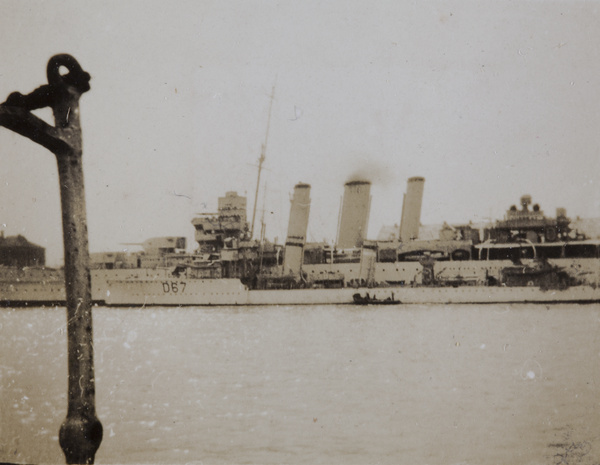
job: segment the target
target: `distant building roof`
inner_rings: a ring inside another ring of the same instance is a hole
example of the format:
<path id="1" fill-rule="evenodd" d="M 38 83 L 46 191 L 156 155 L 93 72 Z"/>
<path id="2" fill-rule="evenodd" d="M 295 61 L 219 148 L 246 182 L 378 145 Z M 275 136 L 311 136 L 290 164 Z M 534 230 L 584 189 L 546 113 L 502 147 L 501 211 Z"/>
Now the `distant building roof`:
<path id="1" fill-rule="evenodd" d="M 6 236 L 6 238 L 2 232 L 0 235 L 0 248 L 4 248 L 25 247 L 31 248 L 44 249 L 43 247 L 33 243 L 29 242 L 25 237 L 21 235 L 13 236 Z"/>
<path id="2" fill-rule="evenodd" d="M 0 265 L 21 267 L 38 266 L 45 266 L 45 248 L 30 242 L 22 235 L 5 237 L 2 231 L 0 231 Z"/>

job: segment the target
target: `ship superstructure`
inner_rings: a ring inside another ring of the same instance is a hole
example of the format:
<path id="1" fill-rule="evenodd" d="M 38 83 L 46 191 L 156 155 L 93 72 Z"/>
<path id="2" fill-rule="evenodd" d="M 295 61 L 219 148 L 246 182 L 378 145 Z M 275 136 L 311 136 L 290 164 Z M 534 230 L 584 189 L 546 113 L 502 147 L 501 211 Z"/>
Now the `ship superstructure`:
<path id="1" fill-rule="evenodd" d="M 192 223 L 195 229 L 195 239 L 198 244 L 198 248 L 193 258 L 193 263 L 196 269 L 196 273 L 200 273 L 203 277 L 218 278 L 238 278 L 247 283 L 255 282 L 261 267 L 269 268 L 276 265 L 280 265 L 283 258 L 281 251 L 282 247 L 267 241 L 252 240 L 246 214 L 246 197 L 240 196 L 235 192 L 229 191 L 225 196 L 218 199 L 218 213 L 204 213 L 193 219 Z"/>
<path id="2" fill-rule="evenodd" d="M 522 261 L 548 259 L 570 269 L 572 277 L 586 282 L 597 283 L 600 272 L 598 243 L 571 229 L 564 208 L 558 209 L 556 218 L 546 218 L 537 204 L 530 210 L 531 196 L 524 196 L 521 200 L 522 208 L 510 207 L 504 218 L 491 226 L 483 227 L 471 224 L 449 225 L 444 223 L 435 239 L 419 239 L 421 209 L 425 180 L 422 176 L 408 179 L 397 236 L 388 240 L 371 240 L 366 237 L 371 201 L 370 182 L 362 180 L 345 183 L 336 245 L 306 242 L 306 231 L 309 220 L 310 202 L 310 185 L 301 183 L 296 186 L 291 204 L 286 247 L 274 246 L 275 254 L 258 269 L 256 259 L 265 246 L 253 241 L 244 240 L 243 228 L 240 224 L 230 230 L 214 227 L 216 220 L 211 220 L 212 235 L 197 235 L 201 250 L 208 252 L 206 245 L 220 244 L 209 251 L 221 254 L 212 258 L 224 264 L 228 262 L 241 262 L 246 274 L 224 273 L 219 276 L 226 278 L 254 276 L 254 280 L 244 280 L 251 288 L 270 289 L 351 287 L 356 286 L 378 287 L 396 285 L 422 285 L 427 274 L 426 284 L 447 285 L 478 285 L 503 281 L 503 269 Z M 231 251 L 224 245 L 227 241 L 232 242 Z M 194 220 L 194 225 L 207 224 L 200 220 Z M 229 239 L 214 241 L 215 235 Z M 245 218 L 239 208 L 238 217 Z M 232 198 L 238 194 L 228 193 Z"/>

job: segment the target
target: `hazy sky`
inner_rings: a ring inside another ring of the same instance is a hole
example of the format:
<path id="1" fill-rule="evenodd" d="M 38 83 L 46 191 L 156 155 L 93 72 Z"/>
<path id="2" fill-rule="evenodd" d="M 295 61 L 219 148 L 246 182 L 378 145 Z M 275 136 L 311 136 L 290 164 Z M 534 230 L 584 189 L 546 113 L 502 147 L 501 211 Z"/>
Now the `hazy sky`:
<path id="1" fill-rule="evenodd" d="M 563 206 L 571 217 L 600 217 L 600 3 L 588 1 L 317 1 L 58 1 L 0 1 L 0 102 L 13 90 L 27 93 L 46 82 L 46 61 L 56 53 L 71 53 L 92 76 L 91 89 L 80 101 L 84 143 L 84 170 L 91 251 L 113 250 L 159 235 L 184 235 L 193 243 L 192 219 L 197 212 L 216 211 L 217 199 L 231 189 L 247 195 L 250 218 L 256 182 L 256 164 L 266 132 L 271 89 L 275 86 L 266 161 L 259 207 L 266 206 L 267 237 L 284 240 L 289 212 L 289 196 L 298 181 L 312 184 L 308 240 L 334 240 L 344 182 L 359 172 L 373 182 L 369 236 L 374 238 L 382 225 L 398 223 L 407 177 L 420 175 L 426 178 L 422 215 L 422 223 L 461 222 L 499 217 L 526 192 L 550 215 Z M 47 248 L 47 260 L 54 265 L 62 260 L 62 239 L 58 181 L 54 155 L 29 140 L 0 127 L 0 226 L 7 235 L 21 234 Z M 50 112 L 37 113 L 48 119 Z"/>

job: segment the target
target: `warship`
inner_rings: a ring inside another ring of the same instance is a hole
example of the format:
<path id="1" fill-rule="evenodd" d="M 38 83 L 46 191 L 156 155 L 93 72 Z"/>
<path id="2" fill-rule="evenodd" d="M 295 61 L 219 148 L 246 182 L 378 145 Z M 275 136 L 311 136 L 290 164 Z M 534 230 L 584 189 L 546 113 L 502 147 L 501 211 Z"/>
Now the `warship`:
<path id="1" fill-rule="evenodd" d="M 140 253 L 110 253 L 92 254 L 92 300 L 99 304 L 113 306 L 209 306 L 230 305 L 395 304 L 600 302 L 600 240 L 590 238 L 573 227 L 564 209 L 558 208 L 554 218 L 547 217 L 528 195 L 521 197 L 520 208 L 511 205 L 503 219 L 478 228 L 474 224 L 442 225 L 435 239 L 419 239 L 421 206 L 425 179 L 413 176 L 408 181 L 398 230 L 391 236 L 372 241 L 366 237 L 371 204 L 370 181 L 356 180 L 345 183 L 336 244 L 306 242 L 311 201 L 309 184 L 299 183 L 294 189 L 285 244 L 264 239 L 264 227 L 258 240 L 253 238 L 255 211 L 251 225 L 247 222 L 245 197 L 231 191 L 218 199 L 218 212 L 198 215 L 192 222 L 198 247 L 194 253 L 186 253 L 185 237 L 163 237 L 146 240 Z M 65 303 L 63 270 L 45 268 L 38 252 L 38 259 L 21 262 L 0 261 L 0 303 L 6 306 L 27 306 Z"/>

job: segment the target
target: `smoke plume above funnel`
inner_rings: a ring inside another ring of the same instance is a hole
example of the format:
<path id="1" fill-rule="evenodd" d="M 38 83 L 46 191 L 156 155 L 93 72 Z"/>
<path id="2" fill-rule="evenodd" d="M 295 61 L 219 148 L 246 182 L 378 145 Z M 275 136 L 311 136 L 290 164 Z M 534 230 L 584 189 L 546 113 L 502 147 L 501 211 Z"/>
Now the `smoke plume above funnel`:
<path id="1" fill-rule="evenodd" d="M 384 165 L 368 161 L 364 161 L 354 169 L 345 181 L 345 183 L 359 181 L 364 181 L 381 186 L 385 186 L 391 184 L 395 181 L 393 169 Z"/>

